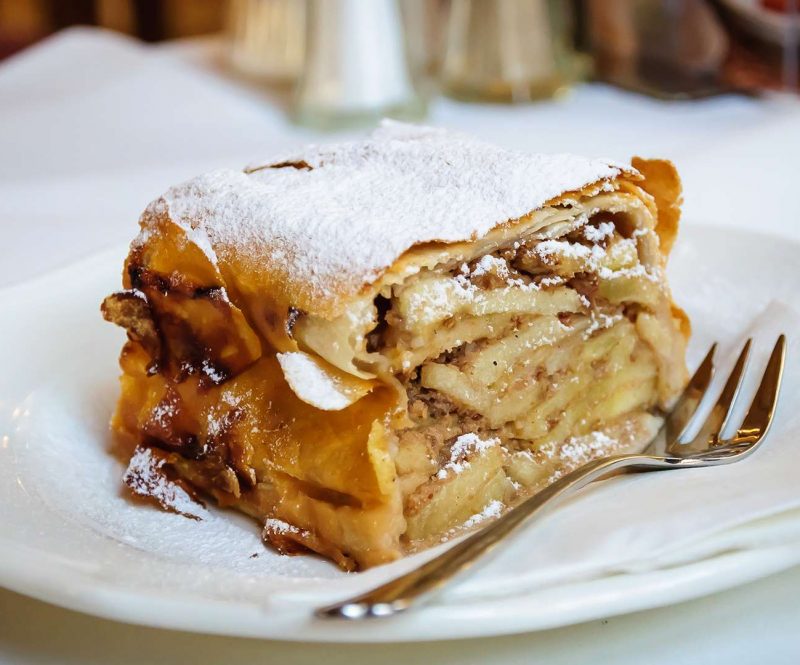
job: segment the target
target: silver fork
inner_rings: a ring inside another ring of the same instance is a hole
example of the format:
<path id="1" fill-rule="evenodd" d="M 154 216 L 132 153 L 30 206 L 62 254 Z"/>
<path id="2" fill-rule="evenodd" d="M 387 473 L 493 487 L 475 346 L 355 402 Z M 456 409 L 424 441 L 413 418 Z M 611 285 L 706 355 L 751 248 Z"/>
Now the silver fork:
<path id="1" fill-rule="evenodd" d="M 773 349 L 750 407 L 735 435 L 722 439 L 744 376 L 752 340 L 747 340 L 713 408 L 695 436 L 686 443 L 683 438 L 711 382 L 714 368 L 713 358 L 716 344 L 712 346 L 668 416 L 660 433 L 643 453 L 618 455 L 592 461 L 565 475 L 546 488 L 525 500 L 498 519 L 417 568 L 365 593 L 317 610 L 317 617 L 355 619 L 394 615 L 431 596 L 455 576 L 464 572 L 510 533 L 556 503 L 592 482 L 622 469 L 637 471 L 695 468 L 735 463 L 751 455 L 764 440 L 775 412 L 784 364 L 786 344 L 785 335 L 780 335 Z"/>

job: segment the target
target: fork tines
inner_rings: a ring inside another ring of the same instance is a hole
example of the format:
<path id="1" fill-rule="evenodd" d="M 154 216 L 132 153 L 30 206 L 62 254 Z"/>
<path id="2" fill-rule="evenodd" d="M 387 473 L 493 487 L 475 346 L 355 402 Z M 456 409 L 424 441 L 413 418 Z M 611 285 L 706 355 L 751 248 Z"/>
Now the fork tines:
<path id="1" fill-rule="evenodd" d="M 752 338 L 746 341 L 732 370 L 716 402 L 695 436 L 689 441 L 683 441 L 684 434 L 689 430 L 699 406 L 708 390 L 713 372 L 713 357 L 717 344 L 713 345 L 693 376 L 675 408 L 668 418 L 668 440 L 681 446 L 681 457 L 688 454 L 716 456 L 734 454 L 751 453 L 764 438 L 774 418 L 781 382 L 785 359 L 786 337 L 781 333 L 775 344 L 749 408 L 735 435 L 727 439 L 723 438 L 723 433 L 727 428 L 743 383 L 752 344 Z"/>

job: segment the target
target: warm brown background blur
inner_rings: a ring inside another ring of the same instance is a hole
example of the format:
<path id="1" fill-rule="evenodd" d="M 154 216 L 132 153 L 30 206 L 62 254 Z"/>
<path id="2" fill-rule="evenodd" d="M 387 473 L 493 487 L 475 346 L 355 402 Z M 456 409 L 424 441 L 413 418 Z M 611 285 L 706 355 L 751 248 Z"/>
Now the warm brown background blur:
<path id="1" fill-rule="evenodd" d="M 78 24 L 103 26 L 150 41 L 203 34 L 220 30 L 223 25 L 226 3 L 221 0 L 0 0 L 0 59 L 66 26 Z"/>
<path id="2" fill-rule="evenodd" d="M 760 0 L 752 4 L 728 0 L 564 0 L 549 4 L 552 24 L 545 28 L 561 32 L 569 47 L 591 55 L 592 67 L 580 67 L 578 59 L 570 76 L 580 78 L 592 71 L 595 79 L 647 94 L 669 98 L 701 96 L 729 91 L 800 90 L 800 32 L 784 28 L 794 20 L 787 14 L 792 0 Z M 92 24 L 127 34 L 149 42 L 220 32 L 227 19 L 229 3 L 225 0 L 0 0 L 0 60 L 67 26 Z M 440 56 L 441 36 L 445 34 L 442 11 L 419 11 L 432 6 L 449 7 L 451 0 L 405 0 L 426 23 L 426 28 L 409 32 L 412 49 L 426 64 L 423 70 L 433 74 Z M 572 21 L 552 20 L 553 8 L 571 8 Z M 444 93 L 459 96 L 457 87 L 442 81 Z M 266 62 L 269 56 L 257 48 L 252 57 Z M 239 16 L 249 16 L 245 10 L 253 3 L 241 2 Z M 243 39 L 248 48 L 253 46 L 252 35 Z M 475 7 L 484 2 L 490 6 L 490 0 L 476 0 Z"/>

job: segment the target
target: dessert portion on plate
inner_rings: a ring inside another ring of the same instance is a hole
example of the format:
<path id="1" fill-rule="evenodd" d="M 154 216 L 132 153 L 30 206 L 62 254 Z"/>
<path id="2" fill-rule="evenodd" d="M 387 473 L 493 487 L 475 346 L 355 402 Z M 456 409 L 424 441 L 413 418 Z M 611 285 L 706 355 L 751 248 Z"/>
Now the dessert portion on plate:
<path id="1" fill-rule="evenodd" d="M 533 155 L 505 150 L 444 130 L 386 122 L 365 140 L 306 149 L 241 171 L 216 171 L 173 188 L 147 208 L 124 268 L 124 289 L 104 301 L 104 316 L 128 330 L 122 354 L 122 393 L 112 425 L 129 466 L 125 479 L 131 489 L 172 510 L 191 515 L 191 496 L 210 496 L 261 521 L 265 540 L 284 553 L 312 550 L 351 570 L 388 562 L 486 520 L 590 458 L 643 448 L 662 422 L 659 415 L 679 393 L 686 379 L 685 352 L 689 321 L 672 302 L 663 269 L 677 231 L 681 183 L 669 161 L 634 159 L 632 166 L 566 155 Z"/>

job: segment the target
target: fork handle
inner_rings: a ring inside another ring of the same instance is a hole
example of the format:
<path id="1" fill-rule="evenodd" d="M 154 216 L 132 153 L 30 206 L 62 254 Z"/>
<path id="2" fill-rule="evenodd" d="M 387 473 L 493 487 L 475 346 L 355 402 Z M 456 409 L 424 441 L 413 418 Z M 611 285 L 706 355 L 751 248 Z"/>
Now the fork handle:
<path id="1" fill-rule="evenodd" d="M 318 609 L 315 613 L 317 617 L 357 619 L 368 617 L 388 616 L 403 611 L 416 602 L 431 595 L 456 575 L 470 568 L 476 561 L 510 533 L 542 512 L 545 506 L 549 507 L 569 496 L 590 483 L 622 468 L 654 469 L 674 468 L 686 461 L 660 458 L 637 454 L 616 456 L 595 460 L 565 475 L 547 487 L 528 498 L 486 527 L 479 530 L 444 552 L 434 557 L 419 567 L 367 592 L 329 606 Z"/>

